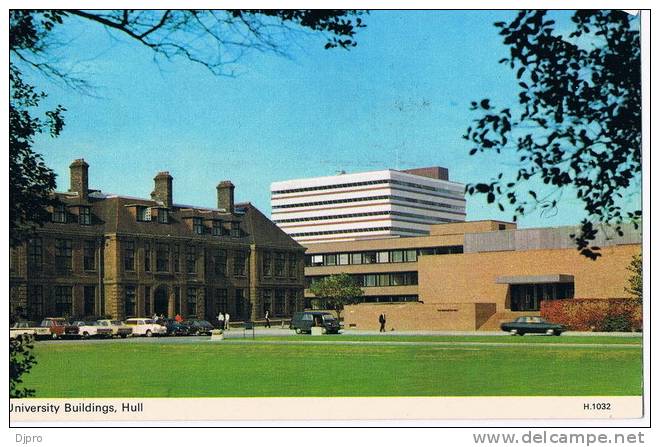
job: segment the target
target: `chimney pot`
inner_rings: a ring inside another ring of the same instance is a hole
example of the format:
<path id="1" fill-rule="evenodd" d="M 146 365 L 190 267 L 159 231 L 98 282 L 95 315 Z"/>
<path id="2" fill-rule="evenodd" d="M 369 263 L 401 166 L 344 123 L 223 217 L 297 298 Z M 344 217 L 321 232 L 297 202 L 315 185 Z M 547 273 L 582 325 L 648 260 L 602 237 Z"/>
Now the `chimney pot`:
<path id="1" fill-rule="evenodd" d="M 76 192 L 81 199 L 87 200 L 89 192 L 88 177 L 88 172 L 89 164 L 85 162 L 85 160 L 81 158 L 73 161 L 70 166 L 70 192 Z"/>
<path id="2" fill-rule="evenodd" d="M 235 187 L 231 181 L 221 181 L 217 186 L 217 208 L 226 210 L 228 212 L 234 214 L 234 189 Z"/>
<path id="3" fill-rule="evenodd" d="M 169 171 L 163 171 L 158 173 L 154 178 L 154 190 L 151 195 L 152 199 L 160 202 L 167 207 L 171 207 L 173 203 L 173 177 L 169 173 Z"/>

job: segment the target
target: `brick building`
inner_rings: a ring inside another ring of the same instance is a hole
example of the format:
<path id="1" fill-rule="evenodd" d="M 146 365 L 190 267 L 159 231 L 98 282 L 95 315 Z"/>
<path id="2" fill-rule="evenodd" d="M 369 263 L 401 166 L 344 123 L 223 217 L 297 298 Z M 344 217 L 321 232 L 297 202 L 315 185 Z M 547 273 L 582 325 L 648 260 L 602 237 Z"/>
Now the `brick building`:
<path id="1" fill-rule="evenodd" d="M 146 199 L 107 194 L 88 188 L 88 163 L 81 159 L 71 163 L 71 187 L 68 192 L 55 193 L 61 204 L 51 209 L 51 221 L 37 229 L 33 239 L 10 251 L 10 310 L 12 315 L 36 320 L 46 316 L 74 316 L 109 315 L 115 318 L 164 314 L 172 317 L 176 314 L 212 319 L 221 311 L 229 312 L 232 320 L 260 319 L 268 309 L 272 316 L 289 316 L 296 310 L 301 309 L 304 283 L 303 256 L 305 249 L 288 236 L 251 204 L 234 204 L 234 185 L 226 180 L 217 186 L 217 209 L 174 204 L 172 178 L 168 172 L 157 173 L 151 199 Z"/>

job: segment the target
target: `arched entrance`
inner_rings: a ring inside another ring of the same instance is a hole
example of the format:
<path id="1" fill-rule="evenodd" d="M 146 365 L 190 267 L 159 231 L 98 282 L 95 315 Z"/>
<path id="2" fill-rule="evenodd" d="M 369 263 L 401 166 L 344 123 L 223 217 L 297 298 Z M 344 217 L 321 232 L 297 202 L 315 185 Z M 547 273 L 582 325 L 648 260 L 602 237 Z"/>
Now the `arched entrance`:
<path id="1" fill-rule="evenodd" d="M 156 288 L 154 292 L 154 313 L 167 316 L 168 314 L 168 290 L 166 285 L 161 285 Z"/>

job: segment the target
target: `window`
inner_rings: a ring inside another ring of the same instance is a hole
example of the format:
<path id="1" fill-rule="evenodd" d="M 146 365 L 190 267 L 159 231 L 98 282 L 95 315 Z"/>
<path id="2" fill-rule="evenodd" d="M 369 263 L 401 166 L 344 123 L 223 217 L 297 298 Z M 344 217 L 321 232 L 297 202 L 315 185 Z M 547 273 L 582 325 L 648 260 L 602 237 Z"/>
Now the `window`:
<path id="1" fill-rule="evenodd" d="M 151 209 L 147 207 L 143 206 L 139 206 L 137 207 L 136 208 L 136 220 L 142 222 L 147 222 L 151 221 Z"/>
<path id="2" fill-rule="evenodd" d="M 362 260 L 364 264 L 371 264 L 376 263 L 376 253 L 374 252 L 365 252 L 364 254 L 363 252 Z"/>
<path id="3" fill-rule="evenodd" d="M 82 206 L 80 207 L 79 208 L 79 212 L 78 221 L 80 225 L 91 225 L 92 221 L 91 207 Z"/>
<path id="4" fill-rule="evenodd" d="M 144 289 L 144 314 L 147 316 L 151 315 L 151 287 L 149 286 L 145 286 Z"/>
<path id="5" fill-rule="evenodd" d="M 84 286 L 83 291 L 83 310 L 82 314 L 85 316 L 88 316 L 97 314 L 95 302 L 96 288 L 95 286 Z"/>
<path id="6" fill-rule="evenodd" d="M 244 252 L 236 252 L 234 259 L 234 276 L 245 276 L 246 272 L 246 267 L 247 257 Z"/>
<path id="7" fill-rule="evenodd" d="M 245 289 L 237 288 L 235 291 L 235 299 L 237 316 L 238 318 L 249 319 L 251 318 L 251 312 L 249 306 L 249 302 L 245 298 Z"/>
<path id="8" fill-rule="evenodd" d="M 165 224 L 169 223 L 169 209 L 159 208 L 158 210 L 157 219 L 158 223 Z"/>
<path id="9" fill-rule="evenodd" d="M 186 254 L 186 270 L 188 274 L 193 274 L 197 272 L 197 256 L 195 247 L 188 247 Z"/>
<path id="10" fill-rule="evenodd" d="M 189 287 L 187 290 L 187 307 L 188 315 L 197 315 L 197 289 L 194 287 Z"/>
<path id="11" fill-rule="evenodd" d="M 231 237 L 235 237 L 237 238 L 242 236 L 239 222 L 232 222 L 231 225 L 230 235 Z"/>
<path id="12" fill-rule="evenodd" d="M 349 263 L 349 254 L 347 253 L 344 253 L 337 255 L 338 264 L 341 265 L 348 265 Z"/>
<path id="13" fill-rule="evenodd" d="M 498 224 L 498 229 L 499 231 L 506 230 L 506 225 L 504 224 Z"/>
<path id="14" fill-rule="evenodd" d="M 274 316 L 280 316 L 284 315 L 285 311 L 285 289 L 275 289 L 275 294 L 273 306 L 272 311 Z"/>
<path id="15" fill-rule="evenodd" d="M 407 262 L 417 262 L 417 250 L 415 249 L 410 249 L 405 251 L 406 261 Z"/>
<path id="16" fill-rule="evenodd" d="M 293 278 L 297 277 L 298 270 L 297 265 L 297 261 L 298 263 L 297 257 L 295 253 L 291 253 L 289 256 L 289 261 L 288 265 L 289 273 L 289 277 Z"/>
<path id="17" fill-rule="evenodd" d="M 200 235 L 204 234 L 204 228 L 203 221 L 201 217 L 194 217 L 193 219 L 192 217 L 193 232 L 196 234 Z"/>
<path id="18" fill-rule="evenodd" d="M 262 291 L 262 297 L 263 309 L 264 315 L 266 311 L 268 311 L 272 313 L 272 305 L 271 307 L 272 299 L 272 291 L 269 289 L 265 289 L 263 290 Z"/>
<path id="19" fill-rule="evenodd" d="M 337 265 L 337 255 L 335 254 L 324 255 L 324 264 L 327 266 L 332 266 Z"/>
<path id="20" fill-rule="evenodd" d="M 376 276 L 378 275 L 370 274 L 366 274 L 368 275 L 364 275 L 363 284 L 366 287 L 372 287 L 376 286 Z"/>
<path id="21" fill-rule="evenodd" d="M 377 263 L 389 263 L 389 252 L 385 251 L 383 251 L 377 253 Z"/>
<path id="22" fill-rule="evenodd" d="M 65 205 L 61 204 L 63 205 L 56 205 L 53 210 L 52 218 L 52 222 L 57 223 L 67 223 L 67 214 Z"/>
<path id="23" fill-rule="evenodd" d="M 131 241 L 125 241 L 123 244 L 124 248 L 123 252 L 124 268 L 125 271 L 135 271 L 135 242 Z"/>
<path id="24" fill-rule="evenodd" d="M 136 309 L 136 287 L 132 285 L 125 286 L 124 306 L 125 316 L 133 316 L 137 314 Z"/>
<path id="25" fill-rule="evenodd" d="M 180 270 L 180 249 L 178 245 L 175 245 L 173 249 L 173 258 L 174 272 L 179 274 Z"/>
<path id="26" fill-rule="evenodd" d="M 151 270 L 151 244 L 147 241 L 144 245 L 144 271 L 146 272 L 150 272 Z"/>
<path id="27" fill-rule="evenodd" d="M 216 220 L 215 219 L 212 223 L 212 235 L 215 236 L 222 236 L 224 233 L 222 223 L 222 221 Z"/>
<path id="28" fill-rule="evenodd" d="M 72 314 L 72 286 L 54 286 L 55 312 L 56 316 L 68 316 Z"/>
<path id="29" fill-rule="evenodd" d="M 390 262 L 395 263 L 405 262 L 404 261 L 404 252 L 400 250 L 390 251 Z"/>
<path id="30" fill-rule="evenodd" d="M 284 253 L 278 251 L 275 255 L 275 276 L 280 277 L 281 277 L 285 275 L 284 271 L 285 269 L 285 257 Z"/>
<path id="31" fill-rule="evenodd" d="M 362 253 L 352 253 L 350 254 L 351 260 L 351 264 L 362 264 Z"/>
<path id="32" fill-rule="evenodd" d="M 263 255 L 262 269 L 264 277 L 265 276 L 271 276 L 272 274 L 272 256 L 270 252 L 264 252 Z"/>
<path id="33" fill-rule="evenodd" d="M 216 302 L 216 306 L 215 313 L 216 317 L 220 312 L 228 312 L 228 293 L 227 289 L 220 288 L 215 290 Z"/>
<path id="34" fill-rule="evenodd" d="M 170 248 L 168 244 L 162 243 L 156 243 L 156 272 L 169 272 L 170 268 L 169 266 L 170 260 Z"/>
<path id="35" fill-rule="evenodd" d="M 72 267 L 72 241 L 68 239 L 56 239 L 55 243 L 56 269 L 60 272 L 67 272 L 71 271 Z"/>
<path id="36" fill-rule="evenodd" d="M 388 274 L 379 274 L 377 279 L 378 285 L 379 286 L 381 287 L 390 286 L 390 275 Z"/>
<path id="37" fill-rule="evenodd" d="M 41 238 L 35 238 L 29 240 L 28 245 L 28 264 L 31 269 L 41 271 L 43 264 L 43 244 Z"/>
<path id="38" fill-rule="evenodd" d="M 214 255 L 213 259 L 214 267 L 214 271 L 215 275 L 222 276 L 226 275 L 227 261 L 227 254 L 226 250 L 222 249 L 217 249 Z"/>
<path id="39" fill-rule="evenodd" d="M 39 285 L 29 285 L 28 288 L 28 308 L 31 314 L 31 318 L 38 317 L 43 317 L 45 313 L 44 305 L 43 286 Z"/>
<path id="40" fill-rule="evenodd" d="M 88 271 L 92 271 L 96 269 L 96 247 L 95 241 L 91 240 L 84 240 L 83 243 L 83 266 L 84 270 Z"/>
<path id="41" fill-rule="evenodd" d="M 311 266 L 322 266 L 323 264 L 323 255 L 315 255 L 311 256 Z"/>

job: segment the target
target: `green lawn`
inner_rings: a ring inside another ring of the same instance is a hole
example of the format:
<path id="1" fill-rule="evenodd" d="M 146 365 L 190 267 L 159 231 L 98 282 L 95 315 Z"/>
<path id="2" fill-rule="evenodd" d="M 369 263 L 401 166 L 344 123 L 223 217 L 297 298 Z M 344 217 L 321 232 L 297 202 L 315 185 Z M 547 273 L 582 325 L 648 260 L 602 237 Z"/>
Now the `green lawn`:
<path id="1" fill-rule="evenodd" d="M 618 340 L 605 347 L 573 347 L 568 337 L 527 337 L 476 337 L 478 341 L 510 343 L 503 346 L 447 344 L 425 345 L 314 344 L 306 343 L 273 344 L 256 342 L 211 342 L 206 339 L 182 343 L 165 343 L 161 340 L 88 343 L 35 343 L 35 353 L 38 363 L 26 378 L 25 386 L 36 389 L 36 397 L 46 398 L 111 397 L 167 397 L 390 396 L 641 395 L 641 347 L 617 346 Z M 403 341 L 444 341 L 458 337 L 409 337 L 373 336 L 359 339 Z M 580 337 L 579 343 L 609 343 L 605 337 Z M 276 338 L 282 341 L 308 340 L 312 337 Z M 561 346 L 542 346 L 548 342 L 564 342 Z M 332 340 L 332 337 L 315 337 L 314 340 Z M 639 339 L 621 339 L 637 344 Z M 343 336 L 334 340 L 352 340 Z"/>

